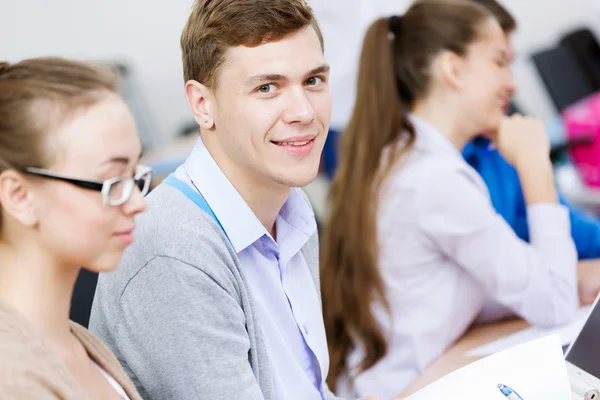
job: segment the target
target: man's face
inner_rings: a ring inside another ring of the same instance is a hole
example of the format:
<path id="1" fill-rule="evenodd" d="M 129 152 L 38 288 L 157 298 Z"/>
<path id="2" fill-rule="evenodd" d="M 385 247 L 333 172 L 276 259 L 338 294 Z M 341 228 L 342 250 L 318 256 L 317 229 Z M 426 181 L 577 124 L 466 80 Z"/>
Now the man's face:
<path id="1" fill-rule="evenodd" d="M 278 41 L 265 43 L 255 47 L 240 46 L 228 49 L 218 80 L 211 113 L 214 121 L 214 132 L 208 132 L 214 156 L 218 162 L 227 164 L 243 179 L 263 184 L 287 187 L 301 187 L 311 182 L 317 176 L 322 149 L 326 138 L 331 116 L 331 97 L 329 87 L 329 68 L 324 59 L 322 48 L 317 35 L 312 27 L 307 27 Z"/>

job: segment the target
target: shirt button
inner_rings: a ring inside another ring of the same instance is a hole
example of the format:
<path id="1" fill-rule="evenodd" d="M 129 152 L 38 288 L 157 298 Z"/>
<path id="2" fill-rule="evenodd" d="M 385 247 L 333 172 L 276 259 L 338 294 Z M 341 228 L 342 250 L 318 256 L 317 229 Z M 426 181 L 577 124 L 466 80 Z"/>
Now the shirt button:
<path id="1" fill-rule="evenodd" d="M 303 324 L 303 329 L 305 334 L 308 335 L 309 333 L 309 329 L 307 324 Z"/>

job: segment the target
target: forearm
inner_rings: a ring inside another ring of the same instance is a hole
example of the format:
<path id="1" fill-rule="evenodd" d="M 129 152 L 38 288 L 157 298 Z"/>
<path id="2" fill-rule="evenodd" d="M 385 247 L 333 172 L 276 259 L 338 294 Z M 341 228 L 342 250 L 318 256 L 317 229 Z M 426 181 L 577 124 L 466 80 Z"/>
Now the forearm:
<path id="1" fill-rule="evenodd" d="M 550 160 L 545 158 L 528 158 L 523 161 L 515 165 L 520 179 L 526 204 L 531 205 L 531 204 L 544 203 L 554 204 L 558 203 L 558 198 L 555 185 L 552 167 Z"/>

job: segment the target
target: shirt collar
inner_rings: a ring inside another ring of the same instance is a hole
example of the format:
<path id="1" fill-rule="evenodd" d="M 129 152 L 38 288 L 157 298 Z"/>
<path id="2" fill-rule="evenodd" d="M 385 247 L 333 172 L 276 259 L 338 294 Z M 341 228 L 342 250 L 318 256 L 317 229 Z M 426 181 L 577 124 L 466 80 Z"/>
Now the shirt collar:
<path id="1" fill-rule="evenodd" d="M 491 140 L 487 138 L 482 136 L 478 136 L 471 141 L 467 143 L 463 149 L 462 154 L 465 159 L 469 159 L 476 156 L 480 153 L 491 149 L 491 144 L 492 144 Z"/>
<path id="2" fill-rule="evenodd" d="M 462 155 L 446 137 L 435 127 L 433 125 L 422 118 L 411 113 L 408 117 L 410 121 L 413 125 L 416 131 L 415 148 L 423 150 L 439 152 L 441 153 L 454 155 L 462 159 Z"/>
<path id="3" fill-rule="evenodd" d="M 200 137 L 184 164 L 184 169 L 194 186 L 202 195 L 218 219 L 237 253 L 243 250 L 265 235 L 269 237 L 271 236 L 236 189 L 223 173 L 208 150 Z M 294 188 L 280 211 L 279 216 L 292 226 L 309 236 L 316 232 L 316 224 L 313 212 L 300 189 Z"/>

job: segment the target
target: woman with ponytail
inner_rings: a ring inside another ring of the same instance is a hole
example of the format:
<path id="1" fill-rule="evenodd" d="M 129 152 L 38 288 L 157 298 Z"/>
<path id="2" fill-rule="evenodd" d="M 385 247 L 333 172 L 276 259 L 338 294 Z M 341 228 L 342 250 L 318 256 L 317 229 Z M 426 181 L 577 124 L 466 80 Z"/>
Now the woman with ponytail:
<path id="1" fill-rule="evenodd" d="M 332 183 L 330 216 L 325 228 L 322 267 L 322 291 L 330 357 L 329 385 L 347 397 L 374 394 L 386 399 L 398 395 L 478 319 L 488 320 L 515 314 L 538 326 L 551 326 L 567 322 L 577 309 L 576 254 L 570 234 L 568 210 L 558 204 L 549 157 L 549 145 L 541 122 L 519 116 L 504 117 L 504 109 L 515 89 L 509 69 L 507 41 L 500 25 L 483 7 L 470 1 L 418 0 L 404 15 L 376 20 L 366 32 L 359 66 L 357 98 L 353 114 L 342 137 L 340 165 Z M 484 131 L 504 157 L 516 167 L 523 187 L 528 209 L 531 244 L 521 241 L 493 208 L 484 182 L 459 154 L 465 143 Z"/>

